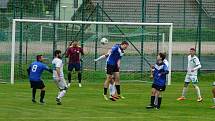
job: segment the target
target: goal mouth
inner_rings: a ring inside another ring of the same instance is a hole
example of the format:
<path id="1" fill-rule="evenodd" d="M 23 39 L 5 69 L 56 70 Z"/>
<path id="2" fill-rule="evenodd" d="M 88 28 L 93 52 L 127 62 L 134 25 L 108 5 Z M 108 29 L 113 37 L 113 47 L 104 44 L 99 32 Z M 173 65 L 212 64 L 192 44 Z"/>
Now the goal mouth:
<path id="1" fill-rule="evenodd" d="M 125 57 L 122 58 L 121 71 L 123 73 L 136 73 L 139 75 L 143 76 L 142 72 L 147 72 L 151 64 L 155 63 L 155 59 L 158 52 L 167 52 L 170 72 L 168 76 L 168 85 L 171 81 L 171 69 L 172 47 L 172 37 L 173 23 L 146 23 L 124 22 L 109 22 L 87 21 L 67 21 L 45 20 L 16 19 L 13 19 L 12 32 L 12 38 L 11 61 L 11 84 L 14 84 L 15 75 L 17 70 L 24 71 L 28 63 L 34 59 L 34 55 L 38 53 L 44 53 L 48 59 L 52 58 L 53 50 L 58 49 L 63 50 L 62 53 L 65 53 L 69 43 L 72 39 L 76 39 L 80 41 L 79 43 L 81 47 L 83 47 L 85 51 L 85 56 L 82 57 L 83 61 L 83 70 L 87 69 L 97 71 L 95 70 L 100 70 L 104 71 L 105 65 L 105 61 L 101 62 L 94 62 L 93 60 L 99 56 L 99 55 L 104 54 L 115 44 L 125 40 L 129 42 L 130 46 L 125 52 Z M 17 28 L 25 28 L 25 31 L 19 35 L 20 39 L 26 39 L 21 41 L 22 46 L 23 50 L 20 50 L 20 46 L 16 46 Z M 108 41 L 104 43 L 100 40 L 105 37 Z M 160 31 L 156 31 L 159 25 Z M 27 64 L 21 66 L 24 61 Z M 15 58 L 15 55 L 18 55 L 18 58 Z"/>

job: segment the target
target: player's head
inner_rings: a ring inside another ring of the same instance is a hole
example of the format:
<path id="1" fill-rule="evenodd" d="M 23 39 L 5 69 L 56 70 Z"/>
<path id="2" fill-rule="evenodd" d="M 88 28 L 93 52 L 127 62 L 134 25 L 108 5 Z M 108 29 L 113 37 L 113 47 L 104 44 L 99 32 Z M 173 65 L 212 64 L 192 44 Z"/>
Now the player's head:
<path id="1" fill-rule="evenodd" d="M 60 58 L 61 58 L 61 51 L 59 50 L 55 50 L 54 55 L 55 57 Z"/>
<path id="2" fill-rule="evenodd" d="M 127 41 L 122 41 L 121 44 L 120 44 L 122 49 L 124 50 L 128 48 L 129 44 Z"/>
<path id="3" fill-rule="evenodd" d="M 74 40 L 72 44 L 75 48 L 76 47 L 78 46 L 78 41 L 76 40 Z"/>
<path id="4" fill-rule="evenodd" d="M 190 48 L 190 55 L 193 56 L 194 56 L 196 52 L 195 48 Z"/>
<path id="5" fill-rule="evenodd" d="M 39 54 L 41 55 L 38 55 L 36 56 L 36 60 L 42 62 L 43 60 L 43 55 Z"/>
<path id="6" fill-rule="evenodd" d="M 166 57 L 167 56 L 163 53 L 159 53 L 157 57 L 157 61 L 158 63 L 162 63 L 163 61 Z"/>

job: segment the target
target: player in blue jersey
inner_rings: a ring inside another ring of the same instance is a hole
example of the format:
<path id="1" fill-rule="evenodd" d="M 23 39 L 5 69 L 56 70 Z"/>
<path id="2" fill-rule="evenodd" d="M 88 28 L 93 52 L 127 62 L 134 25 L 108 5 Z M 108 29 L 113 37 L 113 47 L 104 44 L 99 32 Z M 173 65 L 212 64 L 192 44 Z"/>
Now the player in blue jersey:
<path id="1" fill-rule="evenodd" d="M 109 83 L 113 83 L 112 84 L 114 83 L 110 81 L 113 81 L 112 77 L 114 77 L 115 84 L 117 92 L 117 95 L 118 93 L 119 97 L 123 97 L 121 96 L 120 95 L 120 89 L 119 74 L 120 64 L 120 60 L 124 53 L 124 51 L 129 45 L 129 43 L 125 41 L 124 40 L 121 44 L 117 44 L 113 46 L 108 57 L 107 58 L 107 67 L 106 65 L 107 70 L 106 75 L 107 73 L 106 79 L 104 83 L 104 96 L 105 100 L 108 100 L 107 95 L 107 91 Z"/>
<path id="2" fill-rule="evenodd" d="M 160 53 L 159 53 L 157 57 L 157 61 L 155 65 L 151 67 L 153 74 L 153 78 L 154 80 L 152 86 L 151 101 L 150 105 L 145 108 L 149 108 L 147 109 L 153 108 L 160 109 L 162 99 L 161 94 L 162 91 L 165 91 L 166 85 L 166 76 L 168 73 L 169 72 L 168 69 L 167 65 L 164 63 L 165 55 L 166 54 Z"/>
<path id="3" fill-rule="evenodd" d="M 41 76 L 44 70 L 46 70 L 52 73 L 52 71 L 48 66 L 43 63 L 44 58 L 43 57 L 42 55 L 37 55 L 36 57 L 36 61 L 30 64 L 29 68 L 27 69 L 30 82 L 30 83 L 32 90 L 32 102 L 35 103 L 36 103 L 35 97 L 36 93 L 36 89 L 40 89 L 41 90 L 40 97 L 40 103 L 43 104 L 44 102 L 45 90 L 45 86 L 41 78 Z"/>

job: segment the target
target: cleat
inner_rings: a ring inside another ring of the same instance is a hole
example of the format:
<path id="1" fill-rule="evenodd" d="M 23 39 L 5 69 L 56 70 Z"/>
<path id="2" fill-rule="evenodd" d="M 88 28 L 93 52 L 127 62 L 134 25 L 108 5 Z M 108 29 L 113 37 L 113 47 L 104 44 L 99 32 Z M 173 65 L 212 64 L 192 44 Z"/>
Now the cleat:
<path id="1" fill-rule="evenodd" d="M 35 99 L 32 99 L 33 104 L 34 103 L 37 103 Z"/>
<path id="2" fill-rule="evenodd" d="M 77 85 L 80 87 L 82 87 L 82 84 L 80 83 Z"/>
<path id="3" fill-rule="evenodd" d="M 123 99 L 125 99 L 125 97 L 121 95 L 118 95 L 118 98 Z"/>
<path id="4" fill-rule="evenodd" d="M 67 83 L 69 84 L 66 86 L 70 87 L 71 85 L 71 83 Z"/>
<path id="5" fill-rule="evenodd" d="M 145 109 L 151 109 L 155 107 L 151 105 L 149 105 L 145 107 L 147 108 Z"/>
<path id="6" fill-rule="evenodd" d="M 40 104 L 44 105 L 42 104 L 44 104 L 46 103 L 42 100 L 41 99 Z"/>
<path id="7" fill-rule="evenodd" d="M 109 99 L 113 101 L 116 101 L 117 100 L 114 96 L 110 95 Z"/>
<path id="8" fill-rule="evenodd" d="M 177 98 L 178 101 L 185 100 L 187 98 L 180 96 L 182 97 Z"/>
<path id="9" fill-rule="evenodd" d="M 110 96 L 116 99 L 119 99 L 119 97 L 115 95 L 112 95 Z"/>
<path id="10" fill-rule="evenodd" d="M 215 109 L 215 105 L 213 106 L 212 106 L 209 108 Z"/>
<path id="11" fill-rule="evenodd" d="M 107 100 L 108 100 L 107 95 L 103 95 L 104 99 Z"/>
<path id="12" fill-rule="evenodd" d="M 200 96 L 197 100 L 197 102 L 202 102 L 203 100 L 202 96 L 201 98 Z"/>
<path id="13" fill-rule="evenodd" d="M 61 100 L 58 98 L 56 98 L 57 105 L 62 105 Z"/>

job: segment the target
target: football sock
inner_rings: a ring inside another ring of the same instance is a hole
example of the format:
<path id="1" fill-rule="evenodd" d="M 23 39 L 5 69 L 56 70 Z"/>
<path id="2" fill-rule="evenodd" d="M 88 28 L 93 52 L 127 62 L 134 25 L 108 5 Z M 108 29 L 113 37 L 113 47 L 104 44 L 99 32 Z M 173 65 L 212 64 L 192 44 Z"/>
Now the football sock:
<path id="1" fill-rule="evenodd" d="M 36 91 L 36 89 L 34 88 L 32 88 L 32 99 L 35 99 Z"/>
<path id="2" fill-rule="evenodd" d="M 198 97 L 201 97 L 200 90 L 198 86 L 195 86 L 195 87 L 197 94 Z"/>
<path id="3" fill-rule="evenodd" d="M 58 93 L 58 97 L 56 98 L 60 99 L 65 95 L 66 91 L 67 90 L 63 90 Z"/>
<path id="4" fill-rule="evenodd" d="M 68 82 L 71 83 L 71 72 L 69 72 L 68 75 Z"/>
<path id="5" fill-rule="evenodd" d="M 155 96 L 154 103 L 155 106 L 159 105 L 158 104 L 158 96 Z"/>
<path id="6" fill-rule="evenodd" d="M 78 80 L 80 84 L 81 82 L 82 74 L 80 73 L 78 73 Z"/>
<path id="7" fill-rule="evenodd" d="M 187 87 L 183 87 L 182 93 L 182 97 L 185 97 L 187 91 Z"/>
<path id="8" fill-rule="evenodd" d="M 115 85 L 116 89 L 118 95 L 120 95 L 120 85 Z"/>
<path id="9" fill-rule="evenodd" d="M 160 108 L 162 100 L 162 97 L 158 97 L 158 103 L 157 107 Z"/>
<path id="10" fill-rule="evenodd" d="M 104 88 L 104 95 L 107 95 L 107 88 Z"/>
<path id="11" fill-rule="evenodd" d="M 155 96 L 151 96 L 151 104 L 149 105 L 154 106 Z"/>
<path id="12" fill-rule="evenodd" d="M 110 93 L 111 95 L 115 95 L 116 89 L 115 90 L 115 85 L 114 84 L 110 84 L 109 87 Z"/>
<path id="13" fill-rule="evenodd" d="M 40 96 L 40 102 L 44 102 L 43 101 L 45 94 L 45 90 L 42 90 Z"/>

